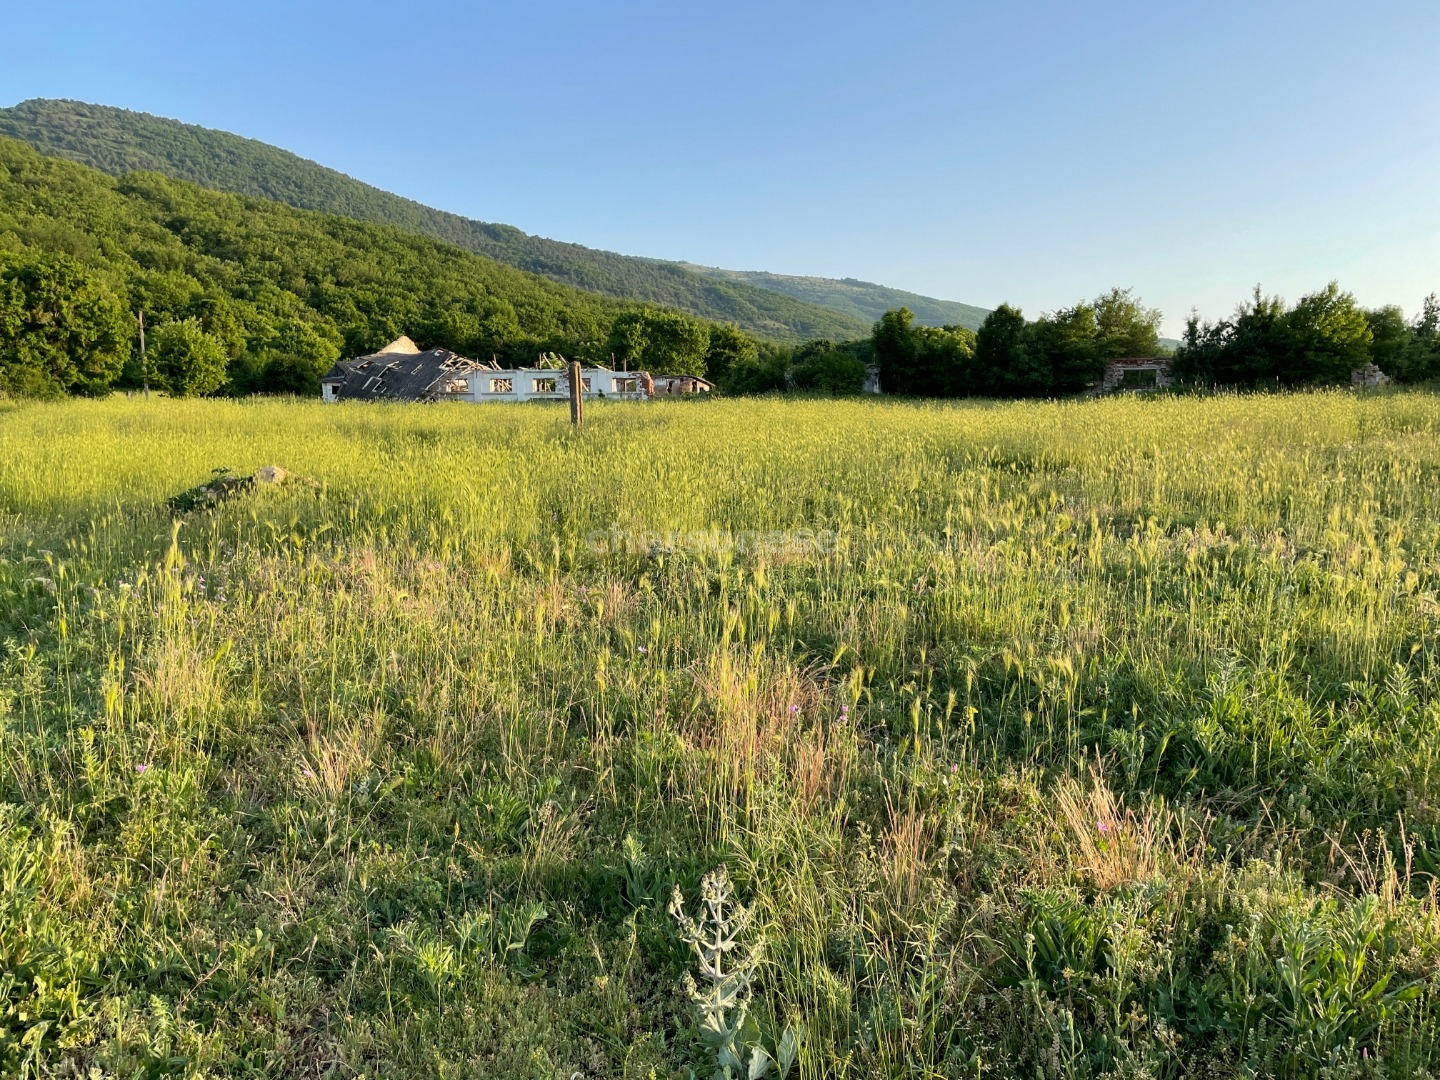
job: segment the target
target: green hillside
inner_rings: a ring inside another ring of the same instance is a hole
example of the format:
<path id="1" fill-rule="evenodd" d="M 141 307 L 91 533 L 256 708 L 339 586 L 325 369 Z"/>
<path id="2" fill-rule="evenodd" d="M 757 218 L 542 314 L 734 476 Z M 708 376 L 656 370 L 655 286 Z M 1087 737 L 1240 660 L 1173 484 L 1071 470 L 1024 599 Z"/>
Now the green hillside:
<path id="1" fill-rule="evenodd" d="M 76 163 L 42 155 L 23 143 L 0 137 L 0 393 L 39 394 L 104 391 L 130 355 L 134 311 L 143 310 L 153 328 L 184 323 L 203 353 L 221 348 L 232 390 L 313 390 L 315 376 L 340 355 L 366 353 L 405 332 L 426 346 L 443 346 L 469 355 L 532 359 L 538 350 L 556 350 L 581 360 L 599 360 L 613 348 L 606 340 L 616 316 L 638 305 L 577 289 L 396 227 L 292 208 L 282 203 L 218 192 L 151 173 L 132 173 L 120 179 Z M 94 366 L 89 373 L 71 370 L 79 352 Z M 81 337 L 63 338 L 61 323 Z"/>
<path id="2" fill-rule="evenodd" d="M 47 155 L 68 158 L 118 177 L 137 171 L 152 171 L 220 191 L 284 202 L 292 206 L 384 224 L 431 236 L 503 263 L 583 289 L 629 300 L 672 307 L 711 320 L 735 323 L 752 334 L 778 341 L 798 341 L 816 338 L 851 339 L 868 335 L 873 317 L 832 309 L 756 284 L 698 274 L 678 263 L 620 255 L 532 236 L 510 226 L 480 222 L 437 210 L 389 193 L 265 143 L 138 112 L 77 102 L 35 99 L 0 111 L 0 135 L 22 140 Z"/>
<path id="3" fill-rule="evenodd" d="M 873 323 L 887 311 L 907 307 L 914 313 L 916 324 L 924 326 L 962 326 L 977 331 L 989 309 L 958 302 L 942 300 L 855 279 L 833 279 L 821 277 L 782 275 L 759 271 L 739 271 L 688 264 L 685 268 L 718 281 L 754 286 L 836 310 Z"/>

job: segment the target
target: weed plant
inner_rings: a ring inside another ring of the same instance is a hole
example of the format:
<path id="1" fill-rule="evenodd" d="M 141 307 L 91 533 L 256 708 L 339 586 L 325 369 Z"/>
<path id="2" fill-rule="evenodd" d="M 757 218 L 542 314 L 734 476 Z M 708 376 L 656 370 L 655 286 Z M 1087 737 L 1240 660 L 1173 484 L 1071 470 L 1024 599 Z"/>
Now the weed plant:
<path id="1" fill-rule="evenodd" d="M 136 400 L 0 406 L 0 1071 L 18 1076 L 663 1078 L 710 1074 L 718 1062 L 683 980 L 703 972 L 666 905 L 723 866 L 747 915 L 746 1023 L 772 1051 L 789 1031 L 799 1077 L 1426 1077 L 1440 1068 L 1440 804 L 1440 398 L 1334 394 L 925 406 L 880 402 L 595 403 L 580 436 L 551 408 Z M 223 470 L 242 476 L 272 463 L 319 485 L 263 485 L 186 513 L 166 503 Z M 630 535 L 753 532 L 767 543 L 601 550 L 612 529 Z M 789 543 L 823 531 L 834 544 Z"/>

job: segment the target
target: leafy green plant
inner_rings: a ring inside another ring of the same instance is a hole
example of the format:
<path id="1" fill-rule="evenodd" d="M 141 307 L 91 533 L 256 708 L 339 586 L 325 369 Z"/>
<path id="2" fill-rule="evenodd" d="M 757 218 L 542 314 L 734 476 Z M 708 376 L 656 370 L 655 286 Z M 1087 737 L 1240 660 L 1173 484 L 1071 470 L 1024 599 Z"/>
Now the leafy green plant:
<path id="1" fill-rule="evenodd" d="M 684 985 L 700 1016 L 701 1034 L 715 1055 L 717 1080 L 730 1080 L 734 1077 L 756 1080 L 775 1068 L 781 1078 L 788 1075 L 798 1052 L 797 1038 L 792 1028 L 786 1028 L 772 1052 L 762 1044 L 760 1032 L 749 1012 L 754 978 L 763 947 L 763 938 L 748 933 L 752 924 L 752 912 L 735 899 L 727 868 L 721 866 L 702 880 L 700 910 L 693 916 L 686 912 L 684 896 L 677 885 L 669 909 L 676 921 L 681 939 L 691 947 L 697 960 L 701 983 L 687 972 Z"/>

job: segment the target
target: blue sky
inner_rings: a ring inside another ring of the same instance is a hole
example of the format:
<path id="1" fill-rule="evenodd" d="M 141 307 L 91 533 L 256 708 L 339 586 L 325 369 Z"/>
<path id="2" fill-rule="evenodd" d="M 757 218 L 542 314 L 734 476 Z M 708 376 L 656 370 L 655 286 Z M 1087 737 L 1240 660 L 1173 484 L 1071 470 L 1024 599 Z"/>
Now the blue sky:
<path id="1" fill-rule="evenodd" d="M 433 206 L 600 248 L 744 269 L 860 278 L 988 306 L 1009 299 L 1033 316 L 1117 285 L 1134 286 L 1177 333 L 1191 307 L 1223 316 L 1257 283 L 1292 299 L 1335 278 L 1370 306 L 1393 301 L 1412 311 L 1440 282 L 1440 4 L 1436 0 L 1062 3 L 628 2 L 429 3 L 81 3 L 0 1 L 0 105 L 32 97 L 69 97 L 148 111 L 265 140 Z"/>

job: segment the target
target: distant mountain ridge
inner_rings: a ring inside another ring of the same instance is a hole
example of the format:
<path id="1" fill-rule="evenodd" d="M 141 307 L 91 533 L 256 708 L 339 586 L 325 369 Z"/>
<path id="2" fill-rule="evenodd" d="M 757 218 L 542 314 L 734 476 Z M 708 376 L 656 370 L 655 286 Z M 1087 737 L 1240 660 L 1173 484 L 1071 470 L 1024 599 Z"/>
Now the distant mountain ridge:
<path id="1" fill-rule="evenodd" d="M 0 134 L 23 141 L 47 155 L 67 158 L 116 176 L 149 170 L 218 190 L 402 228 L 436 238 L 518 268 L 590 291 L 633 301 L 668 306 L 716 321 L 733 322 L 754 335 L 786 343 L 818 338 L 842 340 L 865 337 L 883 308 L 879 297 L 893 295 L 916 311 L 918 322 L 977 324 L 972 313 L 985 310 L 865 283 L 702 268 L 678 262 L 623 255 L 530 235 L 509 225 L 475 221 L 389 193 L 290 152 L 256 140 L 131 110 L 67 100 L 33 99 L 0 111 Z"/>
<path id="2" fill-rule="evenodd" d="M 913 311 L 917 324 L 933 326 L 960 325 L 977 331 L 990 309 L 953 301 L 940 300 L 911 292 L 850 278 L 837 279 L 809 276 L 780 275 L 761 271 L 736 271 L 684 263 L 687 269 L 720 280 L 745 283 L 833 309 L 873 323 L 888 310 L 906 307 Z"/>

